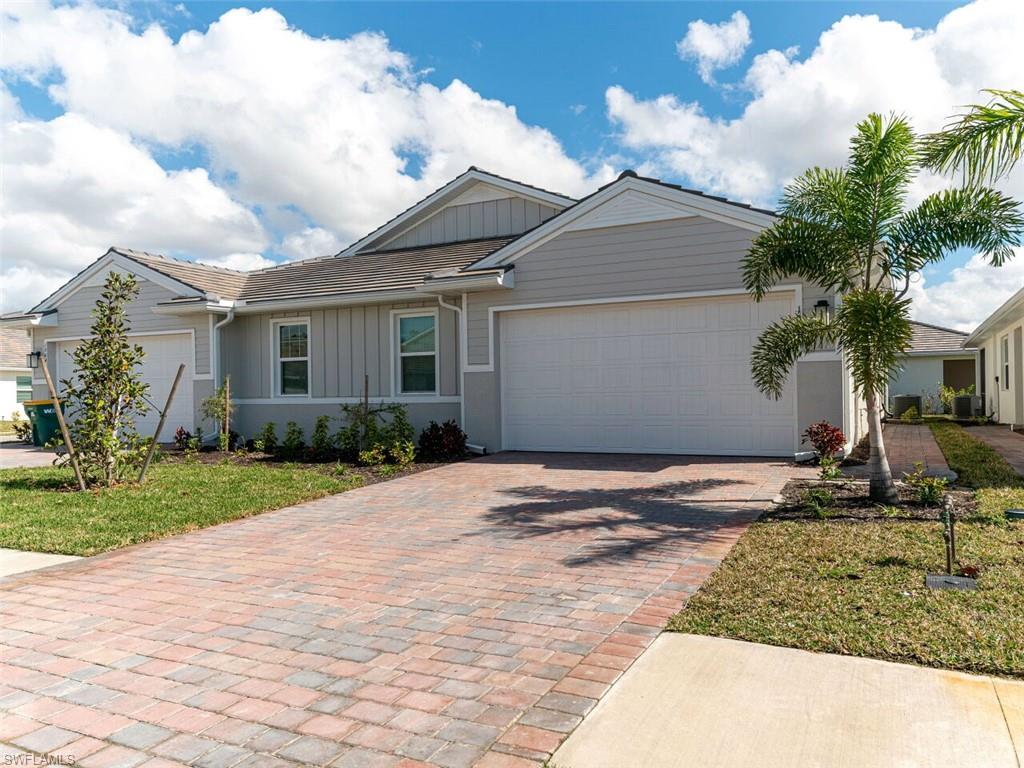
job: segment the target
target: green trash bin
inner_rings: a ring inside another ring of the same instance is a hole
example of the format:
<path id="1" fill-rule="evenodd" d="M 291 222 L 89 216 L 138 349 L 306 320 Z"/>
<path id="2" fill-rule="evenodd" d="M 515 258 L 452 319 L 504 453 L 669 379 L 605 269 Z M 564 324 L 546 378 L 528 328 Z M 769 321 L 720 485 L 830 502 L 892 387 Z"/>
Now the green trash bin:
<path id="1" fill-rule="evenodd" d="M 42 447 L 54 437 L 59 435 L 60 429 L 55 407 L 51 399 L 27 401 L 23 403 L 32 427 L 32 441 L 35 446 Z"/>

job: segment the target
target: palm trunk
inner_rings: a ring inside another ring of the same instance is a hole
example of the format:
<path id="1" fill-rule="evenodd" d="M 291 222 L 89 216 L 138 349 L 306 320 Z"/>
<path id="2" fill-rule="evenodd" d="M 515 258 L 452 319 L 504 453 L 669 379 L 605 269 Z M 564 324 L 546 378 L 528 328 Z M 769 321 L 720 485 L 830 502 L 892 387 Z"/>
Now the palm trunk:
<path id="1" fill-rule="evenodd" d="M 889 504 L 898 502 L 898 496 L 887 457 L 883 439 L 880 408 L 877 393 L 871 391 L 866 397 L 867 409 L 870 452 L 868 461 L 869 477 L 869 496 L 874 501 Z"/>

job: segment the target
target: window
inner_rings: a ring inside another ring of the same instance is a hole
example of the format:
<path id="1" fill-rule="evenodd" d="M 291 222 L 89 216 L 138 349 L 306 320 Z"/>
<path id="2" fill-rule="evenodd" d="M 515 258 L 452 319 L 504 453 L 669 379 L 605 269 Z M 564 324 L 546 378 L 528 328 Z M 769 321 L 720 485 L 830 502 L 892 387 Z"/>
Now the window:
<path id="1" fill-rule="evenodd" d="M 275 321 L 275 355 L 276 359 L 275 382 L 275 393 L 279 396 L 309 396 L 309 358 L 308 354 L 309 340 L 309 321 L 289 321 Z"/>
<path id="2" fill-rule="evenodd" d="M 16 403 L 23 403 L 32 399 L 32 380 L 31 376 L 16 376 Z"/>
<path id="3" fill-rule="evenodd" d="M 1010 364 L 1009 337 L 1006 336 L 1001 339 L 1002 389 L 1006 390 L 1010 390 Z"/>
<path id="4" fill-rule="evenodd" d="M 437 375 L 436 314 L 397 315 L 398 354 L 397 373 L 398 392 L 402 394 L 437 394 Z"/>

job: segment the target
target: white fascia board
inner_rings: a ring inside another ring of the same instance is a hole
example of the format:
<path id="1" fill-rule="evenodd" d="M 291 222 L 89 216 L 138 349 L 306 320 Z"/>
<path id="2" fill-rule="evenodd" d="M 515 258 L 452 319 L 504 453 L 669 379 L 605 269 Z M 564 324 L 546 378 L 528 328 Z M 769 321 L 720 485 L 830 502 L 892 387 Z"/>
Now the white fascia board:
<path id="1" fill-rule="evenodd" d="M 399 301 L 424 301 L 424 294 L 416 290 L 403 290 L 401 291 L 384 291 L 302 298 L 246 302 L 242 301 L 233 302 L 236 315 L 326 307 L 394 302 Z"/>
<path id="2" fill-rule="evenodd" d="M 357 241 L 340 252 L 338 256 L 350 255 L 364 248 L 368 243 L 378 240 L 392 239 L 418 223 L 425 212 L 436 213 L 430 207 L 450 196 L 455 197 L 478 183 L 482 183 L 505 190 L 515 195 L 560 208 L 564 208 L 575 203 L 573 199 L 500 178 L 475 169 L 471 169 L 457 177 L 391 221 Z"/>
<path id="3" fill-rule="evenodd" d="M 30 329 L 36 327 L 52 327 L 58 325 L 58 313 L 55 311 L 44 313 L 27 313 L 23 316 L 12 318 L 0 319 L 0 324 L 7 328 L 22 329 Z"/>
<path id="4" fill-rule="evenodd" d="M 759 232 L 771 226 L 776 219 L 771 215 L 681 190 L 676 189 L 634 177 L 624 177 L 569 210 L 557 215 L 548 221 L 470 266 L 469 269 L 481 269 L 511 263 L 523 255 L 570 229 L 572 224 L 625 191 L 634 191 L 651 196 L 661 202 L 676 206 L 684 214 L 696 215 L 736 226 L 754 232 Z"/>
<path id="5" fill-rule="evenodd" d="M 912 351 L 905 353 L 902 357 L 919 359 L 930 357 L 944 359 L 971 359 L 976 356 L 977 349 L 972 347 L 945 351 L 920 351 L 916 352 Z"/>
<path id="6" fill-rule="evenodd" d="M 1024 288 L 1021 288 L 982 322 L 964 342 L 964 347 L 971 346 L 977 347 L 981 345 L 985 336 L 996 329 L 1004 319 L 1009 317 L 1015 309 L 1019 309 L 1024 315 Z"/>
<path id="7" fill-rule="evenodd" d="M 67 282 L 59 289 L 33 308 L 32 312 L 58 308 L 61 303 L 72 295 L 93 277 L 105 269 L 114 266 L 143 278 L 179 295 L 193 297 L 205 297 L 205 294 L 186 284 L 169 277 L 138 262 L 110 250 L 91 265 Z"/>
<path id="8" fill-rule="evenodd" d="M 454 292 L 499 289 L 511 289 L 515 286 L 514 271 L 508 270 L 502 273 L 495 273 L 484 275 L 476 275 L 456 276 L 426 280 L 423 284 L 417 287 L 417 291 L 431 294 L 440 291 L 450 291 Z"/>
<path id="9" fill-rule="evenodd" d="M 177 316 L 198 313 L 226 313 L 235 306 L 233 302 L 221 300 L 217 302 L 203 301 L 194 302 L 166 303 L 156 304 L 151 310 L 154 314 L 165 315 L 173 315 Z"/>

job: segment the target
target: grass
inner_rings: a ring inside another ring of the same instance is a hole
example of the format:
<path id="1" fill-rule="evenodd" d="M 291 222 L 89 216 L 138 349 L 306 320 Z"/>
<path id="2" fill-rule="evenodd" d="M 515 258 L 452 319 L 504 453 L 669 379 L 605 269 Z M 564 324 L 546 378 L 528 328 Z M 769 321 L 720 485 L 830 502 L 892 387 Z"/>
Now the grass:
<path id="1" fill-rule="evenodd" d="M 164 463 L 153 466 L 145 485 L 86 492 L 71 490 L 73 483 L 70 469 L 42 468 L 0 470 L 0 547 L 75 555 L 91 555 L 113 549 L 226 522 L 360 486 L 363 481 L 359 475 L 335 476 L 299 465 Z"/>
<path id="2" fill-rule="evenodd" d="M 958 425 L 949 423 L 931 423 L 929 426 L 950 468 L 958 474 L 958 484 L 975 489 L 1014 487 L 1024 487 L 1024 478 L 1020 477 L 1013 469 L 992 447 L 970 435 L 969 431 Z"/>
<path id="3" fill-rule="evenodd" d="M 861 522 L 815 521 L 764 521 L 753 524 L 712 577 L 669 624 L 671 630 L 968 671 L 1024 678 L 1024 524 L 960 523 L 957 528 L 961 563 L 979 567 L 979 590 L 972 592 L 926 590 L 923 575 L 944 570 L 943 539 L 939 523 L 885 520 Z"/>

